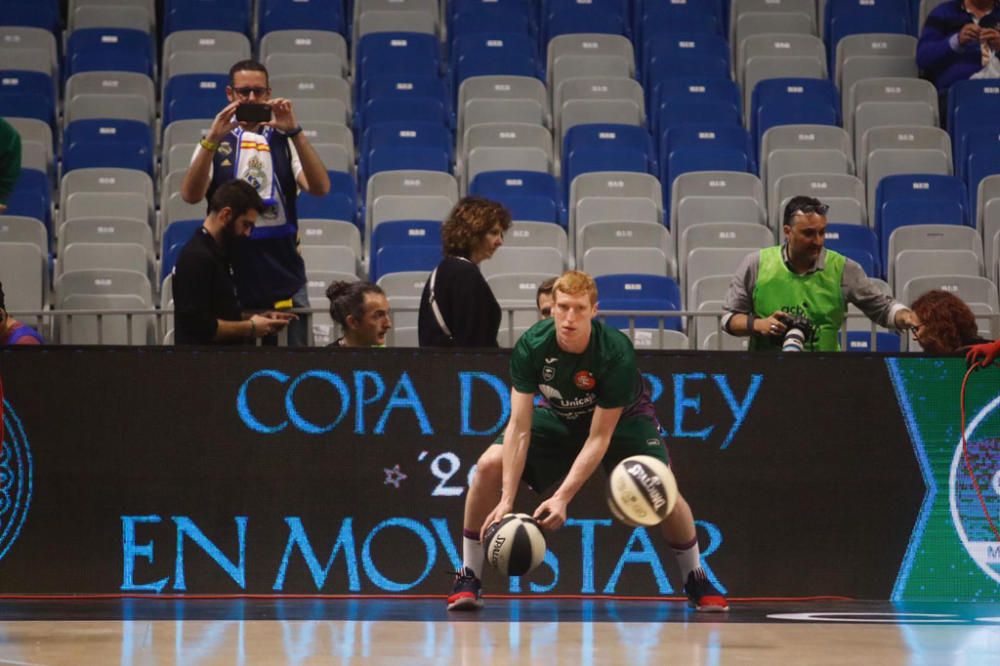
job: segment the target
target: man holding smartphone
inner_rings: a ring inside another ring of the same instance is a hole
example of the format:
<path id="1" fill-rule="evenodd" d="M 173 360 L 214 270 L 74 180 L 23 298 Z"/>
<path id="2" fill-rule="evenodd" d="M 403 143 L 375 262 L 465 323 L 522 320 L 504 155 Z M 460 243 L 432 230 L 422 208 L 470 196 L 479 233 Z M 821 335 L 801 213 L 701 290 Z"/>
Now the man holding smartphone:
<path id="1" fill-rule="evenodd" d="M 324 196 L 331 187 L 325 166 L 296 121 L 291 101 L 283 98 L 271 99 L 267 69 L 254 60 L 244 60 L 232 65 L 227 95 L 229 102 L 216 116 L 207 134 L 197 147 L 180 189 L 181 197 L 190 204 L 209 199 L 220 185 L 234 178 L 246 181 L 254 187 L 264 202 L 264 208 L 248 241 L 235 243 L 232 250 L 232 260 L 238 297 L 243 310 L 280 310 L 292 307 L 308 307 L 305 268 L 297 247 L 298 229 L 296 203 L 299 188 L 317 196 Z M 298 319 L 288 327 L 288 345 L 306 345 L 306 319 Z"/>

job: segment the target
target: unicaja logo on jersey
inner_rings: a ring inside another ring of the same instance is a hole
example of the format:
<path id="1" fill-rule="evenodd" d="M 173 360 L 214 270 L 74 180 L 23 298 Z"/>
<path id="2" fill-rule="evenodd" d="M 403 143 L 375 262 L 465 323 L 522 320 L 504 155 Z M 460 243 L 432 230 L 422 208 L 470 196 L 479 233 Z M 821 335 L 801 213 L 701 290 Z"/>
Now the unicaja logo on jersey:
<path id="1" fill-rule="evenodd" d="M 983 502 L 994 524 L 1000 528 L 1000 396 L 997 396 L 978 413 L 967 426 L 966 435 L 970 463 L 982 496 L 982 504 L 965 465 L 961 439 L 957 443 L 951 466 L 949 481 L 950 509 L 954 525 L 965 549 L 980 568 L 991 578 L 1000 584 L 1000 543 L 990 526 L 983 508 Z"/>
<path id="2" fill-rule="evenodd" d="M 32 493 L 32 459 L 29 444 L 20 421 L 9 402 L 4 399 L 3 408 L 3 431 L 4 435 L 0 457 L 0 560 L 4 557 L 16 540 L 25 521 L 29 509 Z"/>

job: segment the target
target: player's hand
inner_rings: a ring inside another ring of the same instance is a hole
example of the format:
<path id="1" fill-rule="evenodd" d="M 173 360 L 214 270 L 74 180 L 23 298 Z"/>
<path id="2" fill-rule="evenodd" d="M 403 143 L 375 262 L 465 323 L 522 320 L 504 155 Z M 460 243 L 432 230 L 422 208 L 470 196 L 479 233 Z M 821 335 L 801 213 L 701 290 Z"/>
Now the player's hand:
<path id="1" fill-rule="evenodd" d="M 969 23 L 964 25 L 958 34 L 958 40 L 960 45 L 966 45 L 975 42 L 979 42 L 981 29 L 974 23 Z"/>
<path id="2" fill-rule="evenodd" d="M 1000 31 L 994 28 L 980 29 L 979 38 L 980 43 L 985 43 L 988 47 L 994 51 L 1000 50 Z"/>
<path id="3" fill-rule="evenodd" d="M 504 515 L 512 512 L 512 504 L 502 499 L 495 508 L 488 514 L 481 527 L 480 532 L 480 540 L 482 543 L 485 539 L 485 534 L 488 528 L 495 523 L 500 521 Z"/>
<path id="4" fill-rule="evenodd" d="M 1000 340 L 996 341 L 997 342 L 974 345 L 969 348 L 966 358 L 968 365 L 972 366 L 974 365 L 984 368 L 992 364 L 1000 353 Z M 984 357 L 981 361 L 977 360 L 980 356 Z"/>
<path id="5" fill-rule="evenodd" d="M 552 531 L 556 530 L 563 526 L 567 518 L 567 502 L 555 496 L 553 496 L 541 503 L 536 509 L 533 516 L 542 528 Z"/>
<path id="6" fill-rule="evenodd" d="M 262 337 L 275 334 L 285 328 L 288 324 L 289 320 L 284 318 L 280 318 L 269 316 L 273 314 L 282 314 L 280 313 L 266 313 L 264 314 L 255 314 L 249 319 L 253 324 L 253 330 L 256 337 Z"/>
<path id="7" fill-rule="evenodd" d="M 212 123 L 205 138 L 209 142 L 218 144 L 231 130 L 239 125 L 234 116 L 236 109 L 240 104 L 239 100 L 230 103 L 226 106 L 217 114 Z"/>
<path id="8" fill-rule="evenodd" d="M 291 131 L 299 126 L 292 109 L 292 102 L 285 98 L 275 98 L 266 103 L 271 106 L 272 112 L 272 120 L 264 124 L 283 132 Z"/>
<path id="9" fill-rule="evenodd" d="M 758 318 L 754 323 L 755 332 L 760 335 L 779 337 L 783 337 L 788 327 L 783 323 L 782 319 L 789 316 L 781 311 L 777 311 L 765 318 Z"/>

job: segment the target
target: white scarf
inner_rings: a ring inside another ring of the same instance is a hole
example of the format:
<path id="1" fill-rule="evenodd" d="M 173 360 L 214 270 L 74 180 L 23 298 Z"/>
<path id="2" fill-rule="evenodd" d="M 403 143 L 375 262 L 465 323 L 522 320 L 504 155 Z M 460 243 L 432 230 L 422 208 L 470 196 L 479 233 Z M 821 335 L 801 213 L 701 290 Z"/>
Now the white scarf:
<path id="1" fill-rule="evenodd" d="M 236 166 L 235 173 L 236 177 L 247 182 L 255 188 L 265 203 L 265 212 L 258 218 L 257 226 L 264 227 L 280 226 L 285 224 L 286 218 L 281 196 L 280 186 L 274 176 L 273 161 L 270 154 L 270 146 L 268 142 L 273 128 L 266 126 L 260 134 L 238 128 L 234 130 L 236 141 L 234 161 Z"/>

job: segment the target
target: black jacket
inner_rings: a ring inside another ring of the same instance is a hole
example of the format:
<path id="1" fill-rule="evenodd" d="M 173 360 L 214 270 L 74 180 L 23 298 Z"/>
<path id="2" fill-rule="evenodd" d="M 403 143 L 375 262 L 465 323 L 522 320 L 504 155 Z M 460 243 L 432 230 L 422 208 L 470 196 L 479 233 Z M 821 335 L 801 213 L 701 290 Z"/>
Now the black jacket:
<path id="1" fill-rule="evenodd" d="M 430 279 L 426 282 L 421 299 L 418 323 L 418 338 L 420 347 L 498 347 L 497 336 L 501 320 L 501 309 L 488 284 L 476 264 L 458 257 L 447 257 L 438 265 L 435 283 L 435 300 L 452 335 L 451 339 L 443 332 L 436 319 L 430 304 Z"/>

